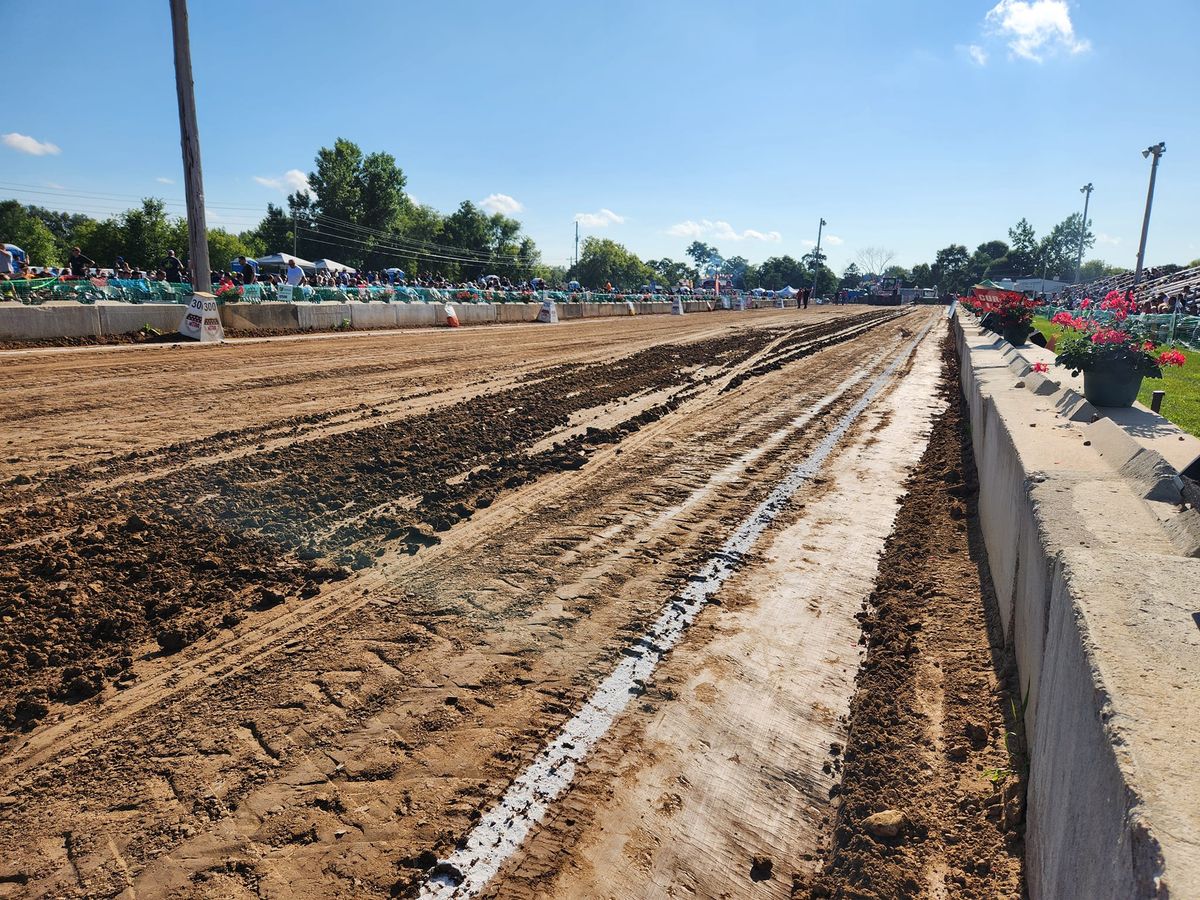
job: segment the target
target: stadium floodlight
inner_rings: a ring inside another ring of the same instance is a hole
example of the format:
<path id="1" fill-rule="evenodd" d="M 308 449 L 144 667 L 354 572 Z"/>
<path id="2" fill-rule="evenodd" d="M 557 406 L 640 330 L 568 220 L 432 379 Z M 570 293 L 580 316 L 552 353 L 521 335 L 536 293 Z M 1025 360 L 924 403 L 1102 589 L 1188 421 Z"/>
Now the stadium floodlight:
<path id="1" fill-rule="evenodd" d="M 1143 158 L 1153 157 L 1146 204 L 1135 273 L 1131 291 L 1135 291 L 1140 281 L 1143 269 L 1145 249 L 1146 245 L 1157 171 L 1160 159 L 1165 152 L 1165 142 L 1161 142 L 1142 151 Z"/>
<path id="2" fill-rule="evenodd" d="M 1085 194 L 1085 203 L 1083 213 L 1083 218 L 1080 229 L 1078 255 L 1073 279 L 1073 283 L 1079 283 L 1079 274 L 1082 262 L 1082 258 L 1084 251 L 1084 242 L 1087 231 L 1087 224 L 1088 206 L 1091 194 L 1093 190 L 1093 186 L 1090 182 L 1080 188 L 1080 192 Z"/>

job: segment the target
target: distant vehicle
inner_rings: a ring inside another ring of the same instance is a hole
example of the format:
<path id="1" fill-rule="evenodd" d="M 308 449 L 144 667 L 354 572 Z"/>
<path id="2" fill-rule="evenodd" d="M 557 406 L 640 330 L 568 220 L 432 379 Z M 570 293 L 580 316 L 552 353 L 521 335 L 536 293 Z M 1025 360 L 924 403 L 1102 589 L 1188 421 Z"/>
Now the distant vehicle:
<path id="1" fill-rule="evenodd" d="M 897 277 L 882 277 L 871 286 L 869 301 L 876 304 L 885 305 L 900 305 L 901 301 L 900 289 L 902 281 Z"/>

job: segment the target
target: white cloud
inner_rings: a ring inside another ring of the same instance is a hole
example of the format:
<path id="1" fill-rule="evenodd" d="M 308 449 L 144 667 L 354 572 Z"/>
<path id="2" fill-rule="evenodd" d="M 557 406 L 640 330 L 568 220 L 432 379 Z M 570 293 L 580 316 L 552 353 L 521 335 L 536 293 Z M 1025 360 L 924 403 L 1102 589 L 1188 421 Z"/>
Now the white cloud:
<path id="1" fill-rule="evenodd" d="M 60 153 L 61 149 L 53 143 L 39 141 L 33 137 L 14 132 L 0 135 L 0 139 L 7 146 L 20 152 L 35 156 L 56 155 Z"/>
<path id="2" fill-rule="evenodd" d="M 1115 246 L 1121 244 L 1121 238 L 1117 236 L 1113 236 L 1102 232 L 1096 234 L 1096 241 L 1101 244 L 1106 244 Z"/>
<path id="3" fill-rule="evenodd" d="M 780 242 L 783 236 L 777 231 L 764 232 L 751 229 L 738 232 L 727 221 L 702 219 L 698 221 L 690 220 L 674 225 L 666 230 L 669 235 L 697 239 L 707 237 L 717 240 L 733 241 L 756 240 L 767 242 Z"/>
<path id="4" fill-rule="evenodd" d="M 293 192 L 308 193 L 310 188 L 306 175 L 300 169 L 290 169 L 282 177 L 272 178 L 254 176 L 254 181 L 263 186 L 275 189 L 285 194 Z"/>
<path id="5" fill-rule="evenodd" d="M 47 187 L 56 190 L 65 190 L 64 186 L 56 182 L 46 182 L 45 185 Z"/>
<path id="6" fill-rule="evenodd" d="M 155 178 L 156 182 L 167 185 L 171 185 L 175 183 L 172 179 L 160 176 Z"/>
<path id="7" fill-rule="evenodd" d="M 839 246 L 845 243 L 843 238 L 832 234 L 824 234 L 821 239 L 823 246 Z M 801 241 L 802 245 L 809 248 L 815 248 L 817 241 L 814 239 L 806 239 Z"/>
<path id="8" fill-rule="evenodd" d="M 577 213 L 573 219 L 584 227 L 595 228 L 604 228 L 612 224 L 621 224 L 625 222 L 625 218 L 606 208 L 601 208 L 597 213 Z"/>
<path id="9" fill-rule="evenodd" d="M 1086 52 L 1091 46 L 1089 41 L 1076 36 L 1066 0 L 1001 0 L 985 15 L 985 24 L 990 30 L 1006 39 L 1011 53 L 1017 56 L 1040 63 L 1045 55 L 1063 50 L 1071 54 Z"/>
<path id="10" fill-rule="evenodd" d="M 966 52 L 970 59 L 977 65 L 981 67 L 986 66 L 988 59 L 988 54 L 984 48 L 975 44 L 971 44 L 966 47 Z"/>
<path id="11" fill-rule="evenodd" d="M 497 193 L 493 193 L 479 203 L 483 209 L 491 213 L 501 213 L 505 215 L 511 215 L 524 209 L 521 203 L 509 195 Z"/>

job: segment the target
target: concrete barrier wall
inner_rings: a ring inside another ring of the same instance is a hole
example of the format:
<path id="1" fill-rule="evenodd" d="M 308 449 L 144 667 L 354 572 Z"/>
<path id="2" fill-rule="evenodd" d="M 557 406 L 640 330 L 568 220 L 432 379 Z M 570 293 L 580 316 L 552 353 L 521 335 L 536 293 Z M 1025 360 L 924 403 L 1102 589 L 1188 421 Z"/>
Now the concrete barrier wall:
<path id="1" fill-rule="evenodd" d="M 444 303 L 390 303 L 352 301 L 347 303 L 232 303 L 220 305 L 220 316 L 226 331 L 270 331 L 275 332 L 325 330 L 347 326 L 360 329 L 403 328 L 445 325 Z M 183 314 L 182 304 L 136 304 L 102 303 L 88 306 L 72 302 L 57 302 L 34 306 L 0 301 L 0 340 L 50 340 L 61 337 L 90 337 L 128 333 L 148 324 L 164 334 L 176 331 Z M 541 304 L 537 303 L 452 303 L 462 325 L 529 322 L 536 321 Z M 631 314 L 627 303 L 577 302 L 558 302 L 559 317 L 563 320 L 593 317 L 626 316 Z M 632 300 L 634 314 L 663 315 L 671 312 L 671 302 Z M 685 301 L 687 313 L 699 313 L 721 308 L 706 299 Z"/>
<path id="2" fill-rule="evenodd" d="M 1046 377 L 1032 372 L 1032 362 L 1053 362 L 1053 354 L 1038 348 L 1017 349 L 961 320 L 955 327 L 980 483 L 979 514 L 1003 625 L 1017 656 L 1030 765 L 1026 838 L 1028 886 L 1032 899 L 1200 897 L 1200 785 L 1194 771 L 1200 752 L 1200 632 L 1195 595 L 1200 576 L 1200 513 L 1184 504 L 1176 468 L 1159 449 L 1184 462 L 1200 451 L 1200 443 L 1145 409 L 1112 413 L 1094 408 L 1081 397 L 1081 384 L 1061 369 Z M 1133 417 L 1135 426 L 1113 420 Z"/>
<path id="3" fill-rule="evenodd" d="M 29 306 L 13 303 L 0 304 L 0 340 L 41 340 L 62 337 L 95 337 L 101 334 L 99 313 L 95 306 L 79 305 Z"/>

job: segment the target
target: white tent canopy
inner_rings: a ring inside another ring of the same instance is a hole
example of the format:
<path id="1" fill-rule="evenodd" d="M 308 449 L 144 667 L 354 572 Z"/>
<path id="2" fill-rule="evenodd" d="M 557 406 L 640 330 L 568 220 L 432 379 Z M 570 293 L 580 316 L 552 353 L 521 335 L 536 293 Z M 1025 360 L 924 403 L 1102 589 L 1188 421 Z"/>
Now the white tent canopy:
<path id="1" fill-rule="evenodd" d="M 303 269 L 315 269 L 316 267 L 314 263 L 304 260 L 293 254 L 279 253 L 275 253 L 267 256 L 259 257 L 255 261 L 260 267 L 265 266 L 286 266 L 289 260 L 294 260 L 297 265 Z"/>
<path id="2" fill-rule="evenodd" d="M 800 292 L 790 286 L 787 286 L 777 292 L 777 295 L 790 298 L 795 296 Z"/>
<path id="3" fill-rule="evenodd" d="M 326 270 L 336 272 L 345 272 L 354 273 L 358 270 L 352 267 L 330 259 L 323 258 L 315 261 L 313 267 L 319 270 Z M 301 263 L 302 269 L 305 264 Z"/>

